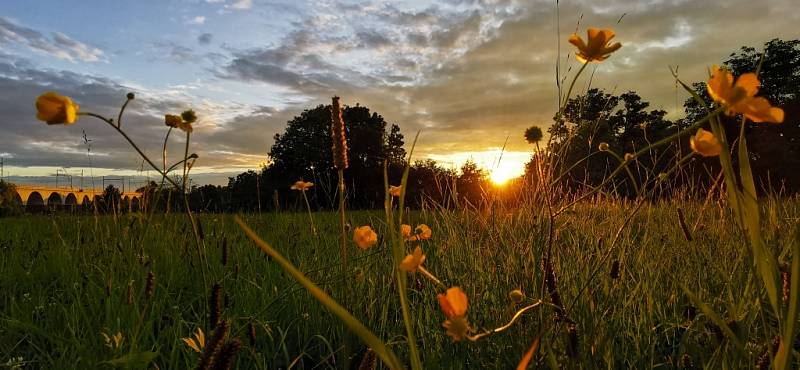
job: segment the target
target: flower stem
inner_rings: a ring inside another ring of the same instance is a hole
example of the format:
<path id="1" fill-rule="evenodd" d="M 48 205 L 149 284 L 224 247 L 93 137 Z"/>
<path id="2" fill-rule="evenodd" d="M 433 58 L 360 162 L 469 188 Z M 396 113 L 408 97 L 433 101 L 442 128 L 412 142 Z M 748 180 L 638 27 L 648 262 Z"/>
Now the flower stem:
<path id="1" fill-rule="evenodd" d="M 302 190 L 303 197 L 305 201 L 306 206 L 309 217 L 311 229 L 314 236 L 317 236 L 317 234 L 313 217 L 310 207 L 310 204 L 307 198 L 306 191 Z"/>

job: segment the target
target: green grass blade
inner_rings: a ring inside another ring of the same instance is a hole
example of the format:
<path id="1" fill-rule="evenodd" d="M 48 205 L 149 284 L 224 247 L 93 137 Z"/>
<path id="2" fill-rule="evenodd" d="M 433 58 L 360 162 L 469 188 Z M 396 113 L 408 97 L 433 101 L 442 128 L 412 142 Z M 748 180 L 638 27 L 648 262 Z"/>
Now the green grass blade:
<path id="1" fill-rule="evenodd" d="M 364 343 L 372 349 L 384 363 L 392 369 L 402 369 L 403 366 L 395 354 L 374 334 L 357 319 L 331 297 L 309 279 L 290 262 L 263 240 L 250 228 L 245 223 L 240 217 L 234 215 L 234 220 L 250 239 L 254 241 L 261 249 L 271 257 L 315 298 L 326 307 L 346 324 L 348 328 L 361 338 Z"/>
<path id="2" fill-rule="evenodd" d="M 780 370 L 789 368 L 794 338 L 796 331 L 796 325 L 798 318 L 798 307 L 800 304 L 800 228 L 795 229 L 795 236 L 792 245 L 792 259 L 790 289 L 789 305 L 787 315 L 784 320 L 785 326 L 778 351 L 774 359 L 775 369 Z"/>
<path id="3" fill-rule="evenodd" d="M 743 128 L 745 123 L 743 119 L 738 145 L 739 172 L 742 186 L 741 198 L 742 216 L 742 223 L 750 239 L 750 243 L 758 271 L 764 282 L 769 301 L 776 313 L 780 312 L 780 307 L 778 301 L 778 271 L 776 259 L 765 246 L 761 235 L 760 214 L 754 180 L 750 164 L 749 155 Z"/>
<path id="4" fill-rule="evenodd" d="M 725 322 L 714 312 L 712 308 L 703 302 L 687 288 L 681 284 L 682 289 L 692 302 L 721 329 L 724 335 L 728 337 L 737 349 L 741 351 L 745 350 L 744 346 L 736 335 Z"/>

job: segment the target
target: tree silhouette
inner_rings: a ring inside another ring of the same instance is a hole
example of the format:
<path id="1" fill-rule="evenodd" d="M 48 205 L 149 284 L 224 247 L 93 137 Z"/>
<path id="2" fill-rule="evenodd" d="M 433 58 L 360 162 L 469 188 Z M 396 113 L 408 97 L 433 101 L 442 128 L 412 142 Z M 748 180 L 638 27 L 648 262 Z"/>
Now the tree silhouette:
<path id="1" fill-rule="evenodd" d="M 633 153 L 658 140 L 676 132 L 678 127 L 672 122 L 665 118 L 666 112 L 662 110 L 648 110 L 649 104 L 634 92 L 627 92 L 620 95 L 613 95 L 596 88 L 588 90 L 586 94 L 575 97 L 569 100 L 561 117 L 549 130 L 552 137 L 549 149 L 559 158 L 557 173 L 570 169 L 566 178 L 567 183 L 570 187 L 597 186 L 619 165 L 619 160 L 608 153 L 598 151 L 598 144 L 607 143 L 611 151 L 620 154 Z M 634 173 L 637 184 L 645 181 L 654 175 L 664 170 L 678 146 L 671 146 L 650 151 L 637 159 Z M 620 194 L 632 195 L 634 190 L 626 173 L 615 180 L 619 185 L 617 189 Z M 535 168 L 533 162 L 526 166 L 527 178 L 535 178 L 535 174 L 529 173 Z"/>
<path id="2" fill-rule="evenodd" d="M 795 192 L 800 191 L 800 173 L 795 169 L 800 168 L 800 94 L 800 40 L 788 40 L 773 39 L 766 43 L 762 51 L 746 46 L 731 55 L 723 64 L 735 77 L 758 70 L 758 76 L 761 83 L 758 95 L 769 99 L 772 105 L 783 108 L 785 113 L 784 122 L 780 124 L 771 124 L 747 122 L 745 131 L 753 174 L 763 190 Z M 684 104 L 686 117 L 681 124 L 686 125 L 698 120 L 707 114 L 707 110 L 690 97 Z M 741 118 L 723 116 L 722 120 L 727 136 L 731 142 L 739 135 Z M 705 82 L 692 83 L 692 87 L 703 100 L 706 106 L 711 106 L 712 101 L 708 95 Z M 699 160 L 716 174 L 719 170 L 718 164 L 712 159 Z M 734 155 L 733 160 L 738 160 Z"/>
<path id="3" fill-rule="evenodd" d="M 317 207 L 332 207 L 335 191 L 335 172 L 331 155 L 330 116 L 330 106 L 320 105 L 313 109 L 306 110 L 289 121 L 284 133 L 275 135 L 275 142 L 269 153 L 271 163 L 263 172 L 260 186 L 262 199 L 272 199 L 276 190 L 279 199 L 294 199 L 298 195 L 290 193 L 289 184 L 300 179 L 315 182 L 315 188 L 307 193 L 310 202 Z M 375 208 L 382 204 L 384 195 L 383 176 L 383 165 L 386 161 L 390 165 L 392 174 L 399 174 L 398 168 L 403 164 L 405 155 L 403 135 L 397 125 L 389 125 L 382 116 L 363 106 L 346 106 L 343 111 L 348 145 L 349 168 L 345 172 L 349 206 L 355 208 Z M 234 202 L 253 210 L 253 200 L 241 202 L 243 197 L 234 192 L 232 196 Z M 239 184 L 245 177 L 231 183 L 232 190 L 246 186 L 252 194 L 257 184 Z"/>

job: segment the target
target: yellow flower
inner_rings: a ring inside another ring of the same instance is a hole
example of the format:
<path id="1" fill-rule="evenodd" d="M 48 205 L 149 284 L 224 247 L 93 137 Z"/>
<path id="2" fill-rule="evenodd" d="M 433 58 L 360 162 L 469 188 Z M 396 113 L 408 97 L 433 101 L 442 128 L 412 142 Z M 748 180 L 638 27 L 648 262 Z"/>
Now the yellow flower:
<path id="1" fill-rule="evenodd" d="M 635 155 L 632 153 L 627 153 L 624 155 L 624 159 L 626 162 L 631 161 L 635 159 Z"/>
<path id="2" fill-rule="evenodd" d="M 471 329 L 468 322 L 466 318 L 459 316 L 444 321 L 442 325 L 446 330 L 447 335 L 451 336 L 454 342 L 460 341 L 466 337 L 468 333 Z"/>
<path id="3" fill-rule="evenodd" d="M 446 294 L 439 294 L 437 296 L 441 309 L 448 319 L 465 315 L 468 307 L 468 299 L 465 293 L 458 287 L 452 287 L 447 290 Z"/>
<path id="4" fill-rule="evenodd" d="M 608 58 L 611 53 L 617 50 L 621 47 L 620 43 L 609 44 L 610 40 L 616 35 L 611 29 L 604 29 L 590 28 L 587 30 L 588 36 L 588 44 L 578 35 L 574 34 L 569 38 L 569 42 L 576 46 L 578 50 L 576 57 L 580 62 L 585 63 L 593 61 L 602 61 Z"/>
<path id="5" fill-rule="evenodd" d="M 313 186 L 314 186 L 314 184 L 310 182 L 309 182 L 298 181 L 289 188 L 292 190 L 305 191 L 309 188 Z"/>
<path id="6" fill-rule="evenodd" d="M 103 336 L 106 346 L 112 349 L 119 349 L 121 346 L 124 338 L 122 333 L 118 331 L 115 335 L 110 336 L 104 332 L 101 332 L 102 337 Z"/>
<path id="7" fill-rule="evenodd" d="M 404 240 L 409 241 L 416 240 L 416 237 L 411 235 L 411 226 L 406 224 L 402 224 L 401 227 L 401 232 L 404 239 Z"/>
<path id="8" fill-rule="evenodd" d="M 186 132 L 193 132 L 192 122 L 183 121 L 185 120 L 181 116 L 166 114 L 165 117 L 165 123 L 168 127 L 177 128 Z"/>
<path id="9" fill-rule="evenodd" d="M 195 339 L 189 337 L 181 338 L 183 342 L 196 352 L 202 352 L 205 346 L 205 337 L 203 332 L 201 328 L 197 328 L 197 330 L 194 335 Z"/>
<path id="10" fill-rule="evenodd" d="M 605 142 L 601 142 L 598 147 L 599 151 L 603 151 L 604 152 L 609 150 L 609 144 Z"/>
<path id="11" fill-rule="evenodd" d="M 452 287 L 447 290 L 446 294 L 438 294 L 438 300 L 441 308 L 447 318 L 442 325 L 446 330 L 448 335 L 452 337 L 454 341 L 459 341 L 463 339 L 470 330 L 469 324 L 465 316 L 467 311 L 468 303 L 466 294 L 458 287 Z"/>
<path id="12" fill-rule="evenodd" d="M 359 248 L 365 250 L 373 246 L 377 243 L 377 234 L 373 231 L 371 227 L 367 225 L 356 228 L 354 234 L 354 241 Z"/>
<path id="13" fill-rule="evenodd" d="M 402 186 L 389 186 L 389 193 L 390 195 L 395 197 L 399 197 L 402 189 Z"/>
<path id="14" fill-rule="evenodd" d="M 37 119 L 45 122 L 50 125 L 57 124 L 63 124 L 68 125 L 76 122 L 79 105 L 73 102 L 71 98 L 60 95 L 54 92 L 46 92 L 38 97 L 35 104 L 37 111 Z"/>
<path id="15" fill-rule="evenodd" d="M 409 272 L 416 272 L 425 260 L 425 256 L 422 252 L 421 246 L 417 246 L 412 254 L 407 255 L 400 264 L 399 268 L 404 271 Z"/>
<path id="16" fill-rule="evenodd" d="M 509 297 L 512 302 L 516 304 L 518 304 L 522 302 L 525 296 L 523 292 L 520 289 L 516 289 L 509 292 Z"/>
<path id="17" fill-rule="evenodd" d="M 170 127 L 177 128 L 181 125 L 183 121 L 181 117 L 180 116 L 167 114 L 166 116 L 165 114 L 165 124 Z"/>
<path id="18" fill-rule="evenodd" d="M 718 156 L 721 152 L 721 146 L 714 134 L 701 128 L 696 133 L 696 134 L 690 137 L 690 145 L 692 150 L 703 156 L 708 157 Z"/>
<path id="19" fill-rule="evenodd" d="M 416 233 L 419 240 L 426 240 L 431 238 L 432 236 L 432 230 L 428 226 L 424 224 L 419 224 L 415 229 Z"/>
<path id="20" fill-rule="evenodd" d="M 712 74 L 707 83 L 707 90 L 711 98 L 718 103 L 726 107 L 726 114 L 730 116 L 741 114 L 754 122 L 767 122 L 782 123 L 785 115 L 782 109 L 771 106 L 768 100 L 762 97 L 756 97 L 760 83 L 755 73 L 744 73 L 734 82 L 734 77 L 730 72 L 715 65 L 712 69 Z"/>

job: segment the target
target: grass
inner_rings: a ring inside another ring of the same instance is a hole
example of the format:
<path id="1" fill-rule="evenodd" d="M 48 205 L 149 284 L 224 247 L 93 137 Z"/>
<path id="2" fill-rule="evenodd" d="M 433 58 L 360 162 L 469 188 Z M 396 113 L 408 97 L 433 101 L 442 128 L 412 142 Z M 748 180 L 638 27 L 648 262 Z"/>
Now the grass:
<path id="1" fill-rule="evenodd" d="M 772 310 L 753 267 L 746 237 L 738 230 L 726 206 L 674 200 L 668 203 L 645 204 L 609 247 L 634 205 L 623 201 L 600 200 L 576 204 L 555 221 L 554 268 L 568 317 L 577 323 L 577 337 L 569 338 L 564 323 L 553 323 L 553 309 L 545 305 L 526 312 L 512 328 L 473 342 L 452 343 L 440 324 L 445 320 L 434 297 L 442 290 L 419 274 L 408 274 L 408 297 L 424 368 L 514 368 L 540 331 L 545 330 L 533 364 L 591 368 L 678 368 L 689 363 L 708 368 L 754 366 L 779 333 Z M 0 218 L 0 365 L 22 356 L 26 368 L 94 368 L 112 365 L 102 362 L 121 358 L 133 367 L 194 368 L 198 355 L 180 341 L 200 327 L 209 332 L 207 299 L 211 286 L 204 286 L 191 228 L 184 215 L 156 215 L 150 221 L 135 213 L 117 218 L 61 215 Z M 199 216 L 206 249 L 209 283 L 222 285 L 222 317 L 231 322 L 231 334 L 244 342 L 235 367 L 245 369 L 301 368 L 342 368 L 346 362 L 357 365 L 366 349 L 338 320 L 253 244 L 226 214 Z M 407 215 L 411 224 L 430 224 L 435 236 L 421 244 L 427 256 L 425 266 L 447 286 L 460 285 L 470 299 L 468 319 L 478 331 L 505 325 L 515 312 L 507 293 L 522 288 L 528 300 L 547 299 L 541 265 L 548 238 L 547 210 L 525 203 L 512 209 L 498 205 L 484 211 L 452 210 L 422 210 Z M 315 213 L 317 237 L 310 232 L 307 213 L 246 215 L 247 224 L 335 299 L 349 297 L 342 304 L 404 359 L 408 359 L 405 330 L 392 267 L 391 249 L 387 239 L 365 252 L 350 244 L 349 274 L 341 271 L 337 213 Z M 764 237 L 768 248 L 785 264 L 800 213 L 799 199 L 762 199 Z M 371 224 L 382 238 L 387 235 L 384 212 L 348 212 L 350 225 Z M 685 291 L 684 287 L 712 309 L 736 336 L 731 339 Z M 138 365 L 126 355 L 158 352 L 151 365 Z M 684 211 L 693 239 L 690 243 L 678 225 L 677 206 Z M 120 349 L 106 347 L 102 334 L 124 334 Z M 152 271 L 157 282 L 152 299 L 145 298 L 145 278 Z M 222 265 L 223 243 L 228 245 L 228 261 Z M 251 322 L 257 334 L 252 344 L 248 333 Z M 614 266 L 619 266 L 618 278 L 611 277 Z M 128 304 L 128 285 L 132 287 L 132 303 Z"/>

